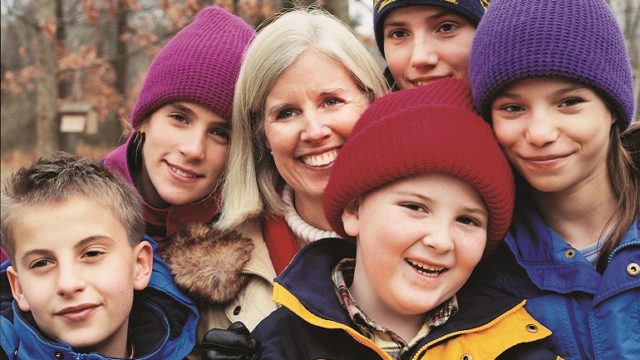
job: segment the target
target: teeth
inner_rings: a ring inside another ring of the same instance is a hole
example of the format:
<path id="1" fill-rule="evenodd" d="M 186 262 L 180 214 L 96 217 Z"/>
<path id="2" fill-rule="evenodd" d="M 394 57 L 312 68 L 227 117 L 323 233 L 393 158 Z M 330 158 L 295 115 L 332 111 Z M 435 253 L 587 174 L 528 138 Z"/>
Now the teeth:
<path id="1" fill-rule="evenodd" d="M 322 154 L 303 157 L 302 160 L 305 164 L 312 166 L 324 166 L 334 162 L 338 154 L 338 150 L 332 150 Z"/>
<path id="2" fill-rule="evenodd" d="M 417 270 L 422 273 L 431 274 L 438 274 L 443 272 L 447 269 L 443 267 L 434 267 L 420 263 L 418 263 L 412 260 L 407 260 L 408 263 Z"/>
<path id="3" fill-rule="evenodd" d="M 193 174 L 191 174 L 181 170 L 174 167 L 171 167 L 172 171 L 178 175 L 181 176 L 191 178 L 196 178 L 197 176 Z"/>

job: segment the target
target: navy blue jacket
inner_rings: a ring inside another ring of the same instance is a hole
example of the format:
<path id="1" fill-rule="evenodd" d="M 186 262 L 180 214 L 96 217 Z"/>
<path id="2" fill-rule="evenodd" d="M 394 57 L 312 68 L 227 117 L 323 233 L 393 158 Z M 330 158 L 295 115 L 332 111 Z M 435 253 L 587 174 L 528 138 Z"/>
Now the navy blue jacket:
<path id="1" fill-rule="evenodd" d="M 550 339 L 552 349 L 566 359 L 640 359 L 640 220 L 636 221 L 628 231 L 621 243 L 610 255 L 607 267 L 603 274 L 598 273 L 583 255 L 558 236 L 553 234 L 539 215 L 531 202 L 519 201 L 512 227 L 503 244 L 486 265 L 478 268 L 470 281 L 482 283 L 506 294 L 526 298 L 526 309 L 539 321 L 554 333 Z"/>
<path id="2" fill-rule="evenodd" d="M 130 317 L 129 334 L 135 347 L 136 359 L 159 360 L 183 359 L 191 352 L 196 343 L 196 326 L 199 316 L 196 306 L 174 285 L 169 269 L 156 252 L 156 243 L 147 237 L 154 249 L 153 270 L 149 285 L 146 289 L 136 292 Z M 31 314 L 20 311 L 12 296 L 6 274 L 6 269 L 11 264 L 7 261 L 0 267 L 0 323 L 1 327 L 0 342 L 2 349 L 10 360 L 19 359 L 45 359 L 102 360 L 107 358 L 96 353 L 86 354 L 74 352 L 68 344 L 58 341 L 47 340 L 38 329 Z"/>
<path id="3" fill-rule="evenodd" d="M 324 239 L 313 243 L 302 249 L 292 262 L 276 280 L 273 300 L 283 305 L 259 324 L 253 334 L 260 343 L 261 359 L 392 359 L 382 349 L 358 332 L 337 298 L 331 278 L 332 269 L 341 259 L 355 256 L 355 246 L 342 239 Z M 470 286 L 461 290 L 457 295 L 460 310 L 443 325 L 432 330 L 428 336 L 419 342 L 403 355 L 403 359 L 554 359 L 557 357 L 539 344 L 539 340 L 549 336 L 550 332 L 532 318 L 524 309 L 524 301 L 514 298 L 479 292 Z"/>

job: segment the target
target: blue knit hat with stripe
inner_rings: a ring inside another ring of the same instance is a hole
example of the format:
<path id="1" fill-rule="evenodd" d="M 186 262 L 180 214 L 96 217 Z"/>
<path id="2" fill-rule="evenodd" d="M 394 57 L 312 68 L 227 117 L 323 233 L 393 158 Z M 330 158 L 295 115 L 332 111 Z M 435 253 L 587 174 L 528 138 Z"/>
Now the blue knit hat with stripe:
<path id="1" fill-rule="evenodd" d="M 519 80 L 532 77 L 560 77 L 579 82 L 592 88 L 602 96 L 617 116 L 616 124 L 622 129 L 627 128 L 634 115 L 634 96 L 632 75 L 629 58 L 622 31 L 605 0 L 537 0 L 533 1 L 515 0 L 494 0 L 478 26 L 472 47 L 469 74 L 476 109 L 488 120 L 491 105 L 496 96 L 506 87 Z"/>

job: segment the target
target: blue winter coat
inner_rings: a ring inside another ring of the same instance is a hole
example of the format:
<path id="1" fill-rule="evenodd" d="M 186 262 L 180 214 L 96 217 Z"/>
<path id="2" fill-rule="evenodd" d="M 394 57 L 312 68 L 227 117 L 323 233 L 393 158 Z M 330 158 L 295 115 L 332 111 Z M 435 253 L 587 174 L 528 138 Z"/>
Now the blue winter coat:
<path id="1" fill-rule="evenodd" d="M 314 242 L 302 249 L 290 264 L 275 281 L 274 300 L 283 306 L 264 319 L 253 332 L 260 345 L 261 359 L 287 360 L 312 359 L 392 359 L 382 349 L 357 331 L 347 313 L 339 303 L 331 277 L 334 266 L 343 258 L 355 256 L 355 246 L 342 239 L 325 239 Z M 480 294 L 470 287 L 465 287 L 457 296 L 460 310 L 443 325 L 432 330 L 427 337 L 418 342 L 402 355 L 402 359 L 556 359 L 556 355 L 547 350 L 539 340 L 549 336 L 550 332 L 533 319 L 524 309 L 523 301 L 515 298 L 486 293 Z"/>
<path id="2" fill-rule="evenodd" d="M 486 266 L 479 268 L 470 281 L 485 284 L 508 294 L 527 298 L 526 309 L 538 320 L 554 333 L 550 340 L 552 349 L 567 359 L 640 359 L 640 219 L 628 229 L 621 243 L 610 255 L 606 269 L 603 274 L 598 273 L 584 256 L 548 228 L 531 203 L 520 201 L 511 228 L 502 247 L 498 249 Z"/>
<path id="3" fill-rule="evenodd" d="M 174 284 L 168 267 L 156 253 L 156 244 L 151 238 L 146 238 L 154 248 L 153 270 L 149 285 L 146 289 L 136 292 L 130 317 L 129 334 L 135 346 L 136 359 L 159 360 L 183 359 L 191 352 L 196 343 L 196 326 L 199 316 L 197 309 L 190 299 L 180 292 Z M 74 352 L 68 344 L 58 341 L 47 340 L 38 329 L 31 315 L 20 311 L 12 297 L 5 270 L 11 264 L 7 261 L 0 266 L 0 323 L 1 327 L 0 342 L 2 349 L 10 360 L 18 359 L 87 360 L 109 359 L 96 353 L 87 354 Z"/>

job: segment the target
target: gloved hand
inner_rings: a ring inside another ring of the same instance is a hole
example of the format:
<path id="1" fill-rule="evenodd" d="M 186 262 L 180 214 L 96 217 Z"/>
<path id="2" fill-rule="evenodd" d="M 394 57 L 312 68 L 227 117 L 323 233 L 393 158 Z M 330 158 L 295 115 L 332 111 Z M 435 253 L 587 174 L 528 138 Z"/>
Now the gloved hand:
<path id="1" fill-rule="evenodd" d="M 243 323 L 238 321 L 230 325 L 226 330 L 222 329 L 211 329 L 206 333 L 200 346 L 201 356 L 201 360 L 255 360 L 259 359 L 259 355 L 257 347 L 257 343 Z"/>

